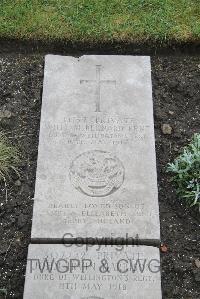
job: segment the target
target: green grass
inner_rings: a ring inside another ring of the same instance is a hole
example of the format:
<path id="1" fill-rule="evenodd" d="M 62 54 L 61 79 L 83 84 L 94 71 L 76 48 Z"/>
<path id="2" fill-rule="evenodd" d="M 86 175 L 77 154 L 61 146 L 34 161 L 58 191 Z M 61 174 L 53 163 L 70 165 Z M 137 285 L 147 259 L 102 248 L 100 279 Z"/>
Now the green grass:
<path id="1" fill-rule="evenodd" d="M 200 205 L 200 134 L 195 134 L 190 144 L 186 146 L 180 156 L 175 159 L 173 163 L 169 163 L 168 166 L 167 171 L 171 172 L 172 176 L 172 180 L 175 182 L 177 190 L 178 195 L 183 198 L 191 205 Z"/>
<path id="2" fill-rule="evenodd" d="M 17 167 L 19 166 L 20 162 L 20 155 L 18 150 L 15 146 L 11 145 L 7 138 L 4 135 L 0 134 L 0 181 L 4 180 L 4 181 L 8 178 L 9 178 L 11 173 L 14 172 L 18 174 Z"/>
<path id="3" fill-rule="evenodd" d="M 200 0 L 115 0 L 15 0 L 0 0 L 0 38 L 10 38 L 40 40 L 57 40 L 77 42 L 112 42 L 116 41 L 137 42 L 141 42 L 150 41 L 159 43 L 182 42 L 194 42 L 200 40 Z"/>

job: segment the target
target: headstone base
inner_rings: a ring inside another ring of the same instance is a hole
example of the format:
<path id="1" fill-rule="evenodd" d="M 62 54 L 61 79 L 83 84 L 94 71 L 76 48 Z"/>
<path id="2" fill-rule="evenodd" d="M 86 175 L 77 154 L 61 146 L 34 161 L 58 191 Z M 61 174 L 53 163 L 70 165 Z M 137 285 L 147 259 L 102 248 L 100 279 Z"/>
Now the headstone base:
<path id="1" fill-rule="evenodd" d="M 124 298 L 129 299 L 162 299 L 161 293 L 160 262 L 159 249 L 155 247 L 145 246 L 113 246 L 81 244 L 77 245 L 49 244 L 31 244 L 29 248 L 24 295 L 24 299 L 112 299 L 110 298 L 120 299 Z"/>

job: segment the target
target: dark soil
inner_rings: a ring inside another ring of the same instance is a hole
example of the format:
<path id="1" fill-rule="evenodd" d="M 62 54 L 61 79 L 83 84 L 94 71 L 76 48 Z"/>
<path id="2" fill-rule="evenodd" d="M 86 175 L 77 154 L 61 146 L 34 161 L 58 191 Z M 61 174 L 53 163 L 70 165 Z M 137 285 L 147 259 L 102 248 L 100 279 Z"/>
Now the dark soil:
<path id="1" fill-rule="evenodd" d="M 159 192 L 161 229 L 162 233 L 162 241 L 167 247 L 167 252 L 161 252 L 162 264 L 162 286 L 164 299 L 200 299 L 200 270 L 194 262 L 200 257 L 199 230 L 200 223 L 198 210 L 194 208 L 189 209 L 184 202 L 178 199 L 175 193 L 175 189 L 170 182 L 170 176 L 165 171 L 167 162 L 172 161 L 178 154 L 181 148 L 188 143 L 194 133 L 200 131 L 200 58 L 192 56 L 166 57 L 152 57 L 152 71 L 155 118 L 155 123 Z M 0 288 L 6 288 L 8 293 L 7 298 L 23 298 L 23 287 L 28 245 L 30 241 L 31 224 L 37 154 L 41 103 L 41 96 L 43 73 L 43 58 L 41 54 L 35 55 L 22 54 L 17 55 L 12 52 L 0 55 L 0 110 L 7 110 L 12 113 L 11 117 L 0 119 L 0 130 L 4 132 L 14 144 L 18 145 L 23 155 L 20 171 L 20 178 L 15 174 L 7 184 L 7 197 L 4 183 L 1 184 L 0 201 Z M 164 135 L 161 129 L 162 124 L 169 124 L 172 128 L 172 134 Z"/>
<path id="2" fill-rule="evenodd" d="M 98 54 L 105 55 L 109 54 L 134 55 L 154 55 L 155 53 L 158 55 L 172 55 L 176 54 L 177 55 L 181 54 L 190 55 L 199 55 L 200 47 L 200 40 L 184 42 L 183 41 L 171 40 L 172 41 L 167 40 L 161 42 L 153 40 L 147 40 L 143 42 L 118 41 L 108 42 L 101 41 L 88 43 L 88 41 L 66 41 L 58 39 L 59 40 L 50 40 L 18 39 L 0 38 L 0 53 L 14 53 L 19 52 L 24 54 L 28 53 L 28 54 L 32 53 L 33 54 L 37 52 L 43 53 L 47 53 L 62 54 L 66 55 L 66 51 L 74 56 L 78 56 L 84 53 L 91 52 L 88 54 Z"/>

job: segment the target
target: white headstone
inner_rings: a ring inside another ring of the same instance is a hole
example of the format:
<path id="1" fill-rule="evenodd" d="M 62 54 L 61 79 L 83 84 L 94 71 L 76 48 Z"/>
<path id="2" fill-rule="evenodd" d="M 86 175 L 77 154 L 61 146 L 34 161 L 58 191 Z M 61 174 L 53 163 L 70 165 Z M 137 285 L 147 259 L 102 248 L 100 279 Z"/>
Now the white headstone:
<path id="1" fill-rule="evenodd" d="M 104 238 L 119 238 L 136 237 L 142 240 L 153 240 L 159 243 L 160 235 L 158 202 L 157 193 L 156 162 L 155 151 L 150 57 L 116 56 L 83 56 L 79 58 L 51 55 L 47 55 L 45 61 L 45 65 L 41 121 L 33 219 L 32 234 L 32 240 L 59 240 L 64 237 L 71 239 L 79 237 Z"/>

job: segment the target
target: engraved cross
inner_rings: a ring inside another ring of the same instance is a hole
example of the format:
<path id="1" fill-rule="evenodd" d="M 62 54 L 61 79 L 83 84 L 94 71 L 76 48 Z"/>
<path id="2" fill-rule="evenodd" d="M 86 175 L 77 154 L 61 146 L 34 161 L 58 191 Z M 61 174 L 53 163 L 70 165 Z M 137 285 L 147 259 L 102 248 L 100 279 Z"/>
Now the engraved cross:
<path id="1" fill-rule="evenodd" d="M 104 83 L 110 84 L 114 84 L 116 87 L 116 81 L 114 80 L 101 80 L 101 65 L 96 65 L 96 79 L 94 80 L 80 80 L 80 84 L 85 83 L 94 83 L 96 86 L 96 108 L 95 112 L 101 112 L 100 108 L 101 96 L 101 88 L 102 84 L 106 84 Z"/>

